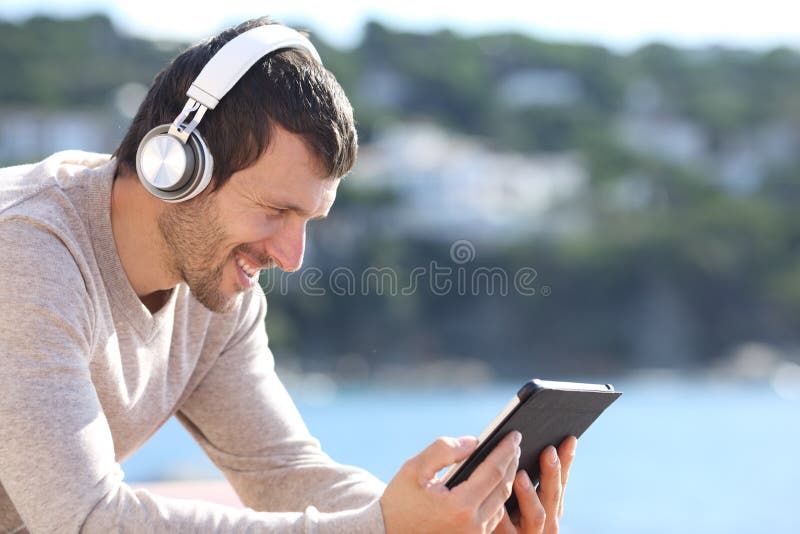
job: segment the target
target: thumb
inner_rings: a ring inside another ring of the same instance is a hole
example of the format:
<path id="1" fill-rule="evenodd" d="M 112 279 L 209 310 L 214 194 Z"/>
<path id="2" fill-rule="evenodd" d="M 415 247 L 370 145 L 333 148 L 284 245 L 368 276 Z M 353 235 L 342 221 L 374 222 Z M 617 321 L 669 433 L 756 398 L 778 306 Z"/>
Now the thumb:
<path id="1" fill-rule="evenodd" d="M 417 456 L 414 463 L 422 484 L 427 483 L 435 478 L 437 472 L 444 468 L 467 458 L 476 447 L 478 442 L 476 438 L 470 436 L 466 436 L 457 439 L 449 437 L 440 437 L 420 453 Z"/>

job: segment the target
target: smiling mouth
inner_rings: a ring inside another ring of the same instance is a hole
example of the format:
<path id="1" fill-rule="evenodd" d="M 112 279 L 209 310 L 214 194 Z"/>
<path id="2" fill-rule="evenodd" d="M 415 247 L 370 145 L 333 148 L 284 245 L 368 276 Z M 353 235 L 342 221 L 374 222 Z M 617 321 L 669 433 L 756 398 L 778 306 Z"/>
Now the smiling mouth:
<path id="1" fill-rule="evenodd" d="M 253 278 L 257 276 L 261 268 L 251 265 L 240 256 L 237 256 L 236 261 L 237 264 L 247 276 Z"/>

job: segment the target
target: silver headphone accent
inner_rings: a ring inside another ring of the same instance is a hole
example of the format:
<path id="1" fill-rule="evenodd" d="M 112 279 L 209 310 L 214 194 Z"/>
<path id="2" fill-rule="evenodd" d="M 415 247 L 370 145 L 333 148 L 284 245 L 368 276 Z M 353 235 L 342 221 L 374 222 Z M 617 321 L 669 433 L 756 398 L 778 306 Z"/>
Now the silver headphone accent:
<path id="1" fill-rule="evenodd" d="M 159 135 L 143 146 L 143 152 L 141 156 L 143 165 L 142 172 L 149 182 L 159 189 L 172 190 L 181 186 L 183 181 L 177 177 L 182 169 L 191 166 L 187 163 L 188 158 L 183 146 L 178 140 L 171 136 Z"/>
<path id="2" fill-rule="evenodd" d="M 219 101 L 260 58 L 278 49 L 293 48 L 306 51 L 321 64 L 319 54 L 308 39 L 294 30 L 278 24 L 268 24 L 251 29 L 237 36 L 222 47 L 204 67 L 187 92 L 188 99 L 182 111 L 171 124 L 159 125 L 148 132 L 140 142 L 136 156 L 136 169 L 141 183 L 150 193 L 167 202 L 179 202 L 191 199 L 201 193 L 210 183 L 213 172 L 213 158 L 204 140 L 196 129 L 208 109 L 214 109 Z"/>

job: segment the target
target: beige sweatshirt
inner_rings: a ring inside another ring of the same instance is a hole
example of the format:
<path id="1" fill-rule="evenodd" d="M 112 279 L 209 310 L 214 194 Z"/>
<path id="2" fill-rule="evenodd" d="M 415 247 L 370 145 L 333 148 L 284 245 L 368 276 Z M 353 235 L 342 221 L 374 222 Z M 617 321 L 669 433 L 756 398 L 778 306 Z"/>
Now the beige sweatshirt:
<path id="1" fill-rule="evenodd" d="M 278 532 L 358 533 L 384 531 L 379 500 L 384 485 L 365 471 L 334 463 L 311 436 L 275 372 L 264 326 L 266 300 L 256 292 L 248 293 L 230 314 L 212 314 L 194 299 L 184 284 L 176 286 L 165 306 L 152 316 L 131 288 L 117 254 L 110 223 L 110 197 L 115 164 L 108 156 L 71 151 L 59 153 L 40 163 L 0 170 L 0 532 Z M 120 463 L 133 453 L 174 413 L 231 483 L 248 510 L 239 510 L 209 503 L 164 498 L 125 485 Z"/>

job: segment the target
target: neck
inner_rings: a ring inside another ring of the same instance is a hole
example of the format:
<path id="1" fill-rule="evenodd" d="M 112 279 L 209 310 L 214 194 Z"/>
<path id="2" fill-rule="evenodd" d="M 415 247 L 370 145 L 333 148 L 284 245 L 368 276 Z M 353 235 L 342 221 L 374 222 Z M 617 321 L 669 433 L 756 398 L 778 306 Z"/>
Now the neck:
<path id="1" fill-rule="evenodd" d="M 165 290 L 171 289 L 181 281 L 168 268 L 169 260 L 165 245 L 158 227 L 157 219 L 164 207 L 163 202 L 146 191 L 139 181 L 136 175 L 120 167 L 112 188 L 111 217 L 112 230 L 118 254 L 127 277 L 134 291 L 144 302 L 148 302 Z"/>

